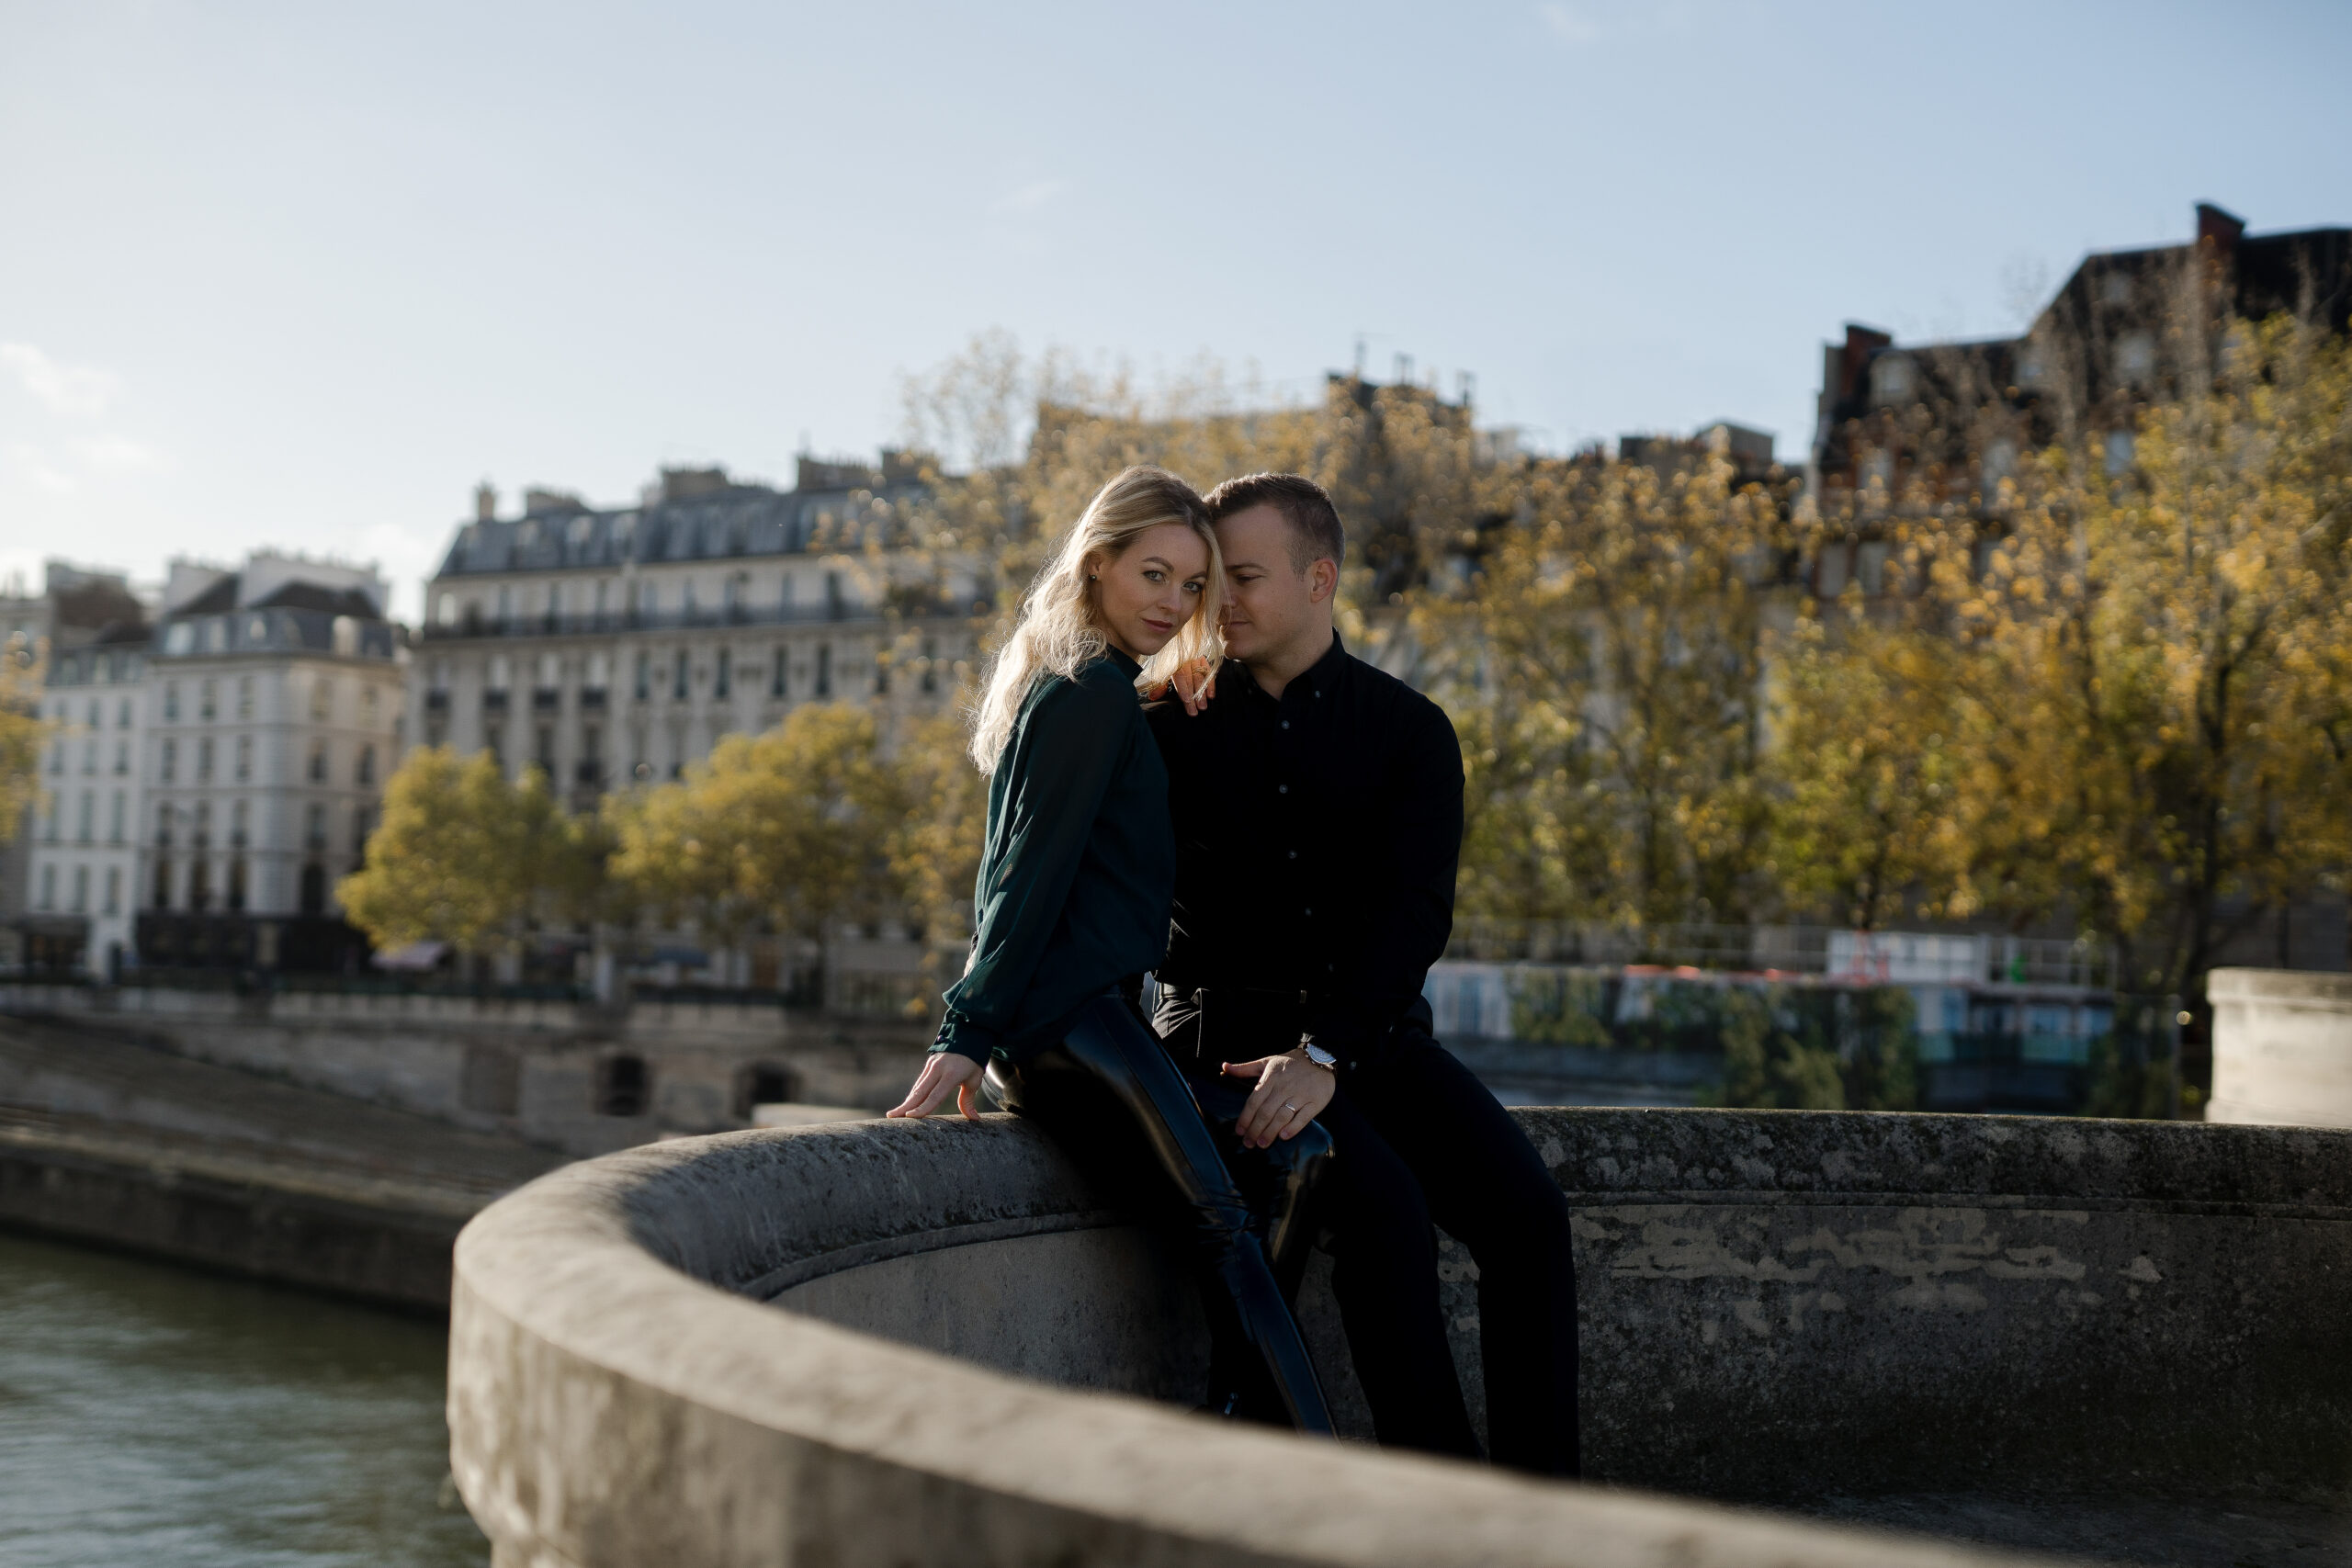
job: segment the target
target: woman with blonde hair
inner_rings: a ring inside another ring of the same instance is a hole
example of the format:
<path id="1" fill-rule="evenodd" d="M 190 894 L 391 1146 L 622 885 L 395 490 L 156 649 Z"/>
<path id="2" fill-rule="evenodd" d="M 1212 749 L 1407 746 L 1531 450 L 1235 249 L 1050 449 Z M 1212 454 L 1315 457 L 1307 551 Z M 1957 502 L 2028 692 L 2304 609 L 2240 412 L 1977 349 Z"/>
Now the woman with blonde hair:
<path id="1" fill-rule="evenodd" d="M 1302 1431 L 1330 1433 L 1329 1411 L 1267 1249 L 1304 1262 L 1294 1202 L 1261 1245 L 1251 1214 L 1183 1077 L 1139 1012 L 1141 979 L 1166 955 L 1176 860 L 1165 770 L 1138 694 L 1190 665 L 1195 690 L 1217 661 L 1222 566 L 1205 507 L 1193 490 L 1167 471 L 1139 465 L 1122 473 L 1098 491 L 1026 598 L 1013 633 L 997 655 L 977 713 L 971 755 L 991 780 L 985 844 L 975 893 L 975 938 L 965 975 L 946 992 L 944 1017 L 928 1063 L 893 1117 L 927 1117 L 953 1100 L 968 1119 L 984 1078 L 991 1099 L 1040 1123 L 1112 1190 L 1176 1197 L 1227 1389 L 1212 1388 L 1213 1407 L 1279 1416 Z M 1314 1129 L 1288 1152 L 1293 1174 L 1329 1146 Z"/>

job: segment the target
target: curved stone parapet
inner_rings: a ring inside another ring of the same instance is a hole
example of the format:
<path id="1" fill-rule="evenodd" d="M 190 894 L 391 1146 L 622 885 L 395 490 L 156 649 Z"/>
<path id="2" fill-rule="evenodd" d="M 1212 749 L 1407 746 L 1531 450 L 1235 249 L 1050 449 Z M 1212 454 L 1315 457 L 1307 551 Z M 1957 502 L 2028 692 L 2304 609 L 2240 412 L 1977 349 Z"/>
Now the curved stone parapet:
<path id="1" fill-rule="evenodd" d="M 504 1567 L 892 1563 L 1961 1563 L 1995 1558 L 1616 1489 L 1544 1484 L 1463 1465 L 1216 1424 L 1182 1412 L 1201 1379 L 1202 1333 L 1191 1290 L 1152 1241 L 1024 1124 L 993 1117 L 979 1125 L 872 1122 L 719 1135 L 629 1151 L 558 1171 L 485 1211 L 458 1243 L 449 1407 L 456 1480 Z M 1577 1209 L 1589 1472 L 1612 1483 L 1765 1502 L 1905 1488 L 2262 1495 L 2340 1503 L 2352 1481 L 2352 1380 L 2337 1285 L 2352 1274 L 2352 1133 L 2091 1122 L 1830 1113 L 1534 1110 L 1517 1112 Z M 1363 1422 L 1320 1273 L 1300 1312 L 1345 1421 Z M 1476 1390 L 1475 1267 L 1451 1248 L 1441 1258 L 1456 1348 Z"/>

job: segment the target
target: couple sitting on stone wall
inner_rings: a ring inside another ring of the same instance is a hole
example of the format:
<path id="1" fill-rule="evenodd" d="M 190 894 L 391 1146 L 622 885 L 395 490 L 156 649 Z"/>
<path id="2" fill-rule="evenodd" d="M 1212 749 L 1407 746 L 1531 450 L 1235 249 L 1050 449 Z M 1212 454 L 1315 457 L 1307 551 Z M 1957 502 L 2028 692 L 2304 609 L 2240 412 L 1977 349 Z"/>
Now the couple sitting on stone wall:
<path id="1" fill-rule="evenodd" d="M 976 1090 L 1039 1123 L 1108 1186 L 1165 1213 L 1191 1247 L 1212 1333 L 1210 1409 L 1329 1436 L 1333 1424 L 1291 1311 L 1311 1244 L 1334 1255 L 1333 1292 L 1381 1443 L 1455 1456 L 1480 1455 L 1441 1317 L 1435 1224 L 1475 1257 L 1492 1457 L 1497 1462 L 1558 1477 L 1577 1473 L 1576 1321 L 1567 1206 L 1539 1156 L 1497 1101 L 1434 1038 L 1421 987 L 1449 933 L 1464 808 L 1460 747 L 1437 705 L 1345 651 L 1332 621 L 1345 536 L 1329 496 L 1302 477 L 1263 474 L 1227 481 L 1204 499 L 1169 472 L 1135 467 L 1099 491 L 1035 584 L 989 674 L 971 750 L 992 782 L 970 963 L 953 988 L 930 1060 L 894 1117 L 975 1111 Z M 1142 1011 L 1145 973 L 1158 976 L 1157 1016 Z"/>

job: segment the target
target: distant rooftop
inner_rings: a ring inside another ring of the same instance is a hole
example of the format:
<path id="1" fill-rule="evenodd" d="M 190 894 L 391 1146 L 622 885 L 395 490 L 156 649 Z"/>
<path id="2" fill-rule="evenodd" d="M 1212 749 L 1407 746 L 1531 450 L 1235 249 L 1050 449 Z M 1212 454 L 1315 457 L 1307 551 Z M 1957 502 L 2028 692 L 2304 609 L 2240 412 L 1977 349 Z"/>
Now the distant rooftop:
<path id="1" fill-rule="evenodd" d="M 524 515 L 509 519 L 496 516 L 496 491 L 486 484 L 477 491 L 476 518 L 461 527 L 436 576 L 446 576 L 794 554 L 815 549 L 851 548 L 862 542 L 865 527 L 893 516 L 897 503 L 922 489 L 916 468 L 903 454 L 885 450 L 878 465 L 801 457 L 792 491 L 731 479 L 721 468 L 666 468 L 636 505 L 595 508 L 569 492 L 539 488 L 526 490 Z"/>

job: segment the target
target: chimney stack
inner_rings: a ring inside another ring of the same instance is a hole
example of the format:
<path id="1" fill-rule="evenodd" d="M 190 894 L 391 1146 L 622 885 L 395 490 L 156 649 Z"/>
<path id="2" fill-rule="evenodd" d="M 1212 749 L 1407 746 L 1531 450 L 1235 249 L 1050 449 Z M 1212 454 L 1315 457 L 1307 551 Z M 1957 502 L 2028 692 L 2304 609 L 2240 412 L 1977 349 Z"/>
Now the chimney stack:
<path id="1" fill-rule="evenodd" d="M 497 491 L 492 484 L 486 479 L 477 485 L 475 492 L 476 520 L 480 522 L 494 521 L 496 514 Z"/>
<path id="2" fill-rule="evenodd" d="M 2197 238 L 2200 245 L 2210 241 L 2214 251 L 2225 258 L 2233 253 L 2245 228 L 2244 220 L 2212 204 L 2201 202 L 2196 205 Z"/>

